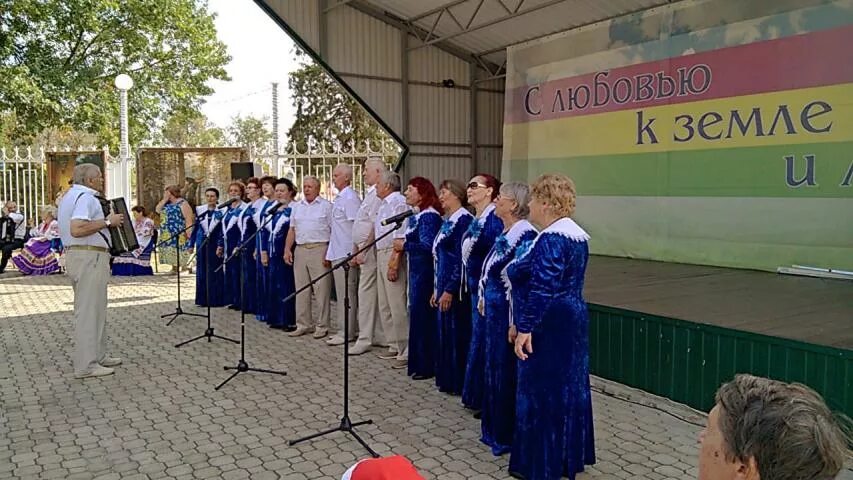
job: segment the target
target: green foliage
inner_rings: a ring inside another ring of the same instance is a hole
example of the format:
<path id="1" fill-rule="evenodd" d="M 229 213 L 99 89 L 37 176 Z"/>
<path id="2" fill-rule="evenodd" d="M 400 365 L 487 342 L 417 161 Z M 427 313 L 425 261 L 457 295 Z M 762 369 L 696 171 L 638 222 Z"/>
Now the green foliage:
<path id="1" fill-rule="evenodd" d="M 136 83 L 129 93 L 130 137 L 134 143 L 151 138 L 157 124 L 165 120 L 166 112 L 190 110 L 198 107 L 201 99 L 213 91 L 206 83 L 212 79 L 229 80 L 224 67 L 230 60 L 224 44 L 217 39 L 213 16 L 204 0 L 4 0 L 0 13 L 0 130 L 19 144 L 31 142 L 42 130 L 57 127 L 95 134 L 99 143 L 117 145 L 119 132 L 118 117 L 118 94 L 112 82 L 119 73 L 128 73 Z"/>
<path id="2" fill-rule="evenodd" d="M 273 136 L 269 129 L 266 126 L 266 117 L 258 118 L 251 116 L 243 117 L 237 116 L 232 118 L 232 123 L 227 129 L 230 145 L 235 146 L 244 147 L 248 149 L 250 157 L 254 158 L 255 152 L 266 151 L 272 140 Z"/>
<path id="3" fill-rule="evenodd" d="M 209 122 L 205 116 L 196 110 L 175 112 L 169 116 L 158 136 L 155 137 L 156 143 L 166 145 L 178 147 L 185 146 L 216 147 L 226 146 L 225 132 Z"/>
<path id="4" fill-rule="evenodd" d="M 306 151 L 309 140 L 331 146 L 338 142 L 344 145 L 354 142 L 360 147 L 367 141 L 376 146 L 390 138 L 366 110 L 326 73 L 320 65 L 304 62 L 299 69 L 290 73 L 288 83 L 296 112 L 296 118 L 288 133 L 288 148 L 295 146 L 301 151 Z M 297 51 L 296 56 L 305 58 L 303 53 Z"/>

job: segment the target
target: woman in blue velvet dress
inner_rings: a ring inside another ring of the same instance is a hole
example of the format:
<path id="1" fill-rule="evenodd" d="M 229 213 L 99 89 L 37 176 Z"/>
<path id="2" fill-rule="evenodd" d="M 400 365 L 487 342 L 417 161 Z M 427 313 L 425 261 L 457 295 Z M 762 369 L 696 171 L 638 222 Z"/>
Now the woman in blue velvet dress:
<path id="1" fill-rule="evenodd" d="M 503 278 L 503 271 L 521 245 L 529 245 L 538 233 L 526 219 L 528 215 L 529 187 L 523 183 L 513 182 L 501 185 L 499 197 L 496 202 L 495 214 L 500 218 L 504 226 L 504 231 L 497 239 L 484 263 L 478 290 L 479 302 L 477 308 L 483 321 L 484 343 L 484 370 L 482 419 L 481 428 L 482 434 L 481 441 L 490 446 L 494 455 L 501 455 L 511 450 L 515 419 L 516 375 L 516 358 L 508 338 L 510 319 L 508 291 Z"/>
<path id="2" fill-rule="evenodd" d="M 191 241 L 190 254 L 195 249 L 197 253 L 196 262 L 196 277 L 195 304 L 201 306 L 207 306 L 209 301 L 211 307 L 219 307 L 226 304 L 223 294 L 224 284 L 224 271 L 217 270 L 223 260 L 217 255 L 217 247 L 222 236 L 222 220 L 225 214 L 216 208 L 219 201 L 219 191 L 215 188 L 208 188 L 205 192 L 206 205 L 196 207 L 196 218 Z M 209 238 L 206 243 L 205 238 Z"/>
<path id="3" fill-rule="evenodd" d="M 293 267 L 284 262 L 284 247 L 287 234 L 290 226 L 291 204 L 297 192 L 295 185 L 289 179 L 280 179 L 275 182 L 274 193 L 276 201 L 288 206 L 277 211 L 265 228 L 267 232 L 262 234 L 261 253 L 262 262 L 269 267 L 269 293 L 267 297 L 267 322 L 271 328 L 289 331 L 295 330 L 295 302 L 291 300 L 285 304 L 283 300 L 295 291 L 295 284 Z"/>
<path id="4" fill-rule="evenodd" d="M 572 180 L 562 174 L 547 174 L 539 178 L 531 188 L 530 220 L 542 229 L 526 254 L 508 265 L 507 272 L 513 299 L 513 319 L 517 333 L 513 347 L 518 358 L 516 422 L 509 468 L 511 475 L 529 480 L 552 480 L 566 476 L 572 479 L 588 465 L 595 463 L 593 420 L 589 376 L 588 313 L 582 294 L 584 275 L 588 257 L 588 234 L 570 218 L 575 208 L 575 189 Z"/>
<path id="5" fill-rule="evenodd" d="M 417 209 L 418 213 L 408 219 L 404 247 L 408 257 L 408 308 L 409 318 L 408 375 L 417 380 L 432 378 L 435 374 L 435 367 L 438 332 L 436 310 L 430 303 L 434 285 L 434 269 L 432 253 L 432 246 L 442 224 L 441 214 L 442 210 L 433 184 L 424 177 L 414 177 L 409 182 L 405 194 L 407 204 Z"/>
<path id="6" fill-rule="evenodd" d="M 485 338 L 482 318 L 477 310 L 478 298 L 478 285 L 483 264 L 496 239 L 503 231 L 502 221 L 494 214 L 494 201 L 498 195 L 500 183 L 492 175 L 478 174 L 471 179 L 467 186 L 467 197 L 470 204 L 475 208 L 476 216 L 463 238 L 462 251 L 462 260 L 465 273 L 466 289 L 470 293 L 472 326 L 471 339 L 466 365 L 462 402 L 465 407 L 480 412 L 482 405 L 484 370 L 484 348 Z"/>
<path id="7" fill-rule="evenodd" d="M 256 178 L 250 178 L 246 185 L 246 193 L 249 205 L 243 210 L 239 218 L 240 236 L 240 242 L 245 245 L 240 254 L 243 277 L 242 292 L 242 301 L 240 305 L 242 311 L 247 314 L 252 314 L 256 313 L 257 292 L 256 244 L 254 240 L 248 240 L 256 233 L 258 226 L 255 219 L 256 212 L 264 206 L 267 201 L 261 195 L 260 181 Z"/>
<path id="8" fill-rule="evenodd" d="M 275 177 L 265 176 L 260 181 L 262 197 L 256 203 L 256 208 L 252 217 L 257 229 L 264 228 L 255 238 L 255 251 L 254 256 L 256 273 L 255 292 L 255 315 L 258 320 L 268 323 L 268 315 L 269 297 L 271 293 L 271 274 L 268 262 L 264 263 L 261 256 L 263 239 L 267 234 L 270 219 L 266 212 L 275 204 Z"/>
<path id="9" fill-rule="evenodd" d="M 435 263 L 434 289 L 430 303 L 433 307 L 437 307 L 438 341 L 435 376 L 435 382 L 440 391 L 456 395 L 462 394 L 467 355 L 471 336 L 470 309 L 470 297 L 463 294 L 462 260 L 461 256 L 462 238 L 474 218 L 463 206 L 466 198 L 464 186 L 455 180 L 445 180 L 441 185 L 439 191 L 439 202 L 446 213 L 446 217 L 434 242 L 432 250 Z"/>
<path id="10" fill-rule="evenodd" d="M 225 264 L 224 272 L 225 278 L 223 295 L 225 304 L 236 310 L 240 309 L 241 264 L 240 257 L 230 257 L 240 244 L 240 236 L 239 220 L 243 211 L 248 205 L 242 201 L 246 189 L 242 182 L 236 181 L 229 184 L 228 195 L 233 201 L 227 210 L 223 218 L 222 225 L 223 234 L 217 250 L 217 255 L 224 257 L 223 260 L 230 258 Z"/>

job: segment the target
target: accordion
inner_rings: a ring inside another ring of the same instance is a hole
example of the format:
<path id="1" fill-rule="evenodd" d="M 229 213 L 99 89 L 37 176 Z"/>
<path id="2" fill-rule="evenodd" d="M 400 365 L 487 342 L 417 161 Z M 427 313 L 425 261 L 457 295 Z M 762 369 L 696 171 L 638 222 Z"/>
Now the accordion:
<path id="1" fill-rule="evenodd" d="M 13 242 L 15 239 L 15 235 L 16 225 L 13 219 L 7 216 L 2 216 L 4 217 L 0 217 L 0 244 Z"/>
<path id="2" fill-rule="evenodd" d="M 121 226 L 115 225 L 108 228 L 110 236 L 110 252 L 112 256 L 117 256 L 123 253 L 131 252 L 139 248 L 139 246 L 133 226 L 132 218 L 129 212 L 124 198 L 120 197 L 112 200 L 108 200 L 102 197 L 97 197 L 100 203 L 105 217 L 112 213 L 123 215 L 124 219 Z"/>

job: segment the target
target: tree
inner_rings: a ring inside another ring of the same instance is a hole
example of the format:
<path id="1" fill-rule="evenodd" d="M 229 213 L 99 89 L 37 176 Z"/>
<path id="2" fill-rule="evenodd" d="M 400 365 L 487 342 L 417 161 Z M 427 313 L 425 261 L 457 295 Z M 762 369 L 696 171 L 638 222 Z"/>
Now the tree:
<path id="1" fill-rule="evenodd" d="M 226 142 L 224 130 L 216 127 L 200 112 L 194 111 L 173 112 L 166 121 L 156 140 L 160 143 L 173 146 L 192 146 L 211 147 L 224 146 Z"/>
<path id="2" fill-rule="evenodd" d="M 165 120 L 164 112 L 197 108 L 202 98 L 213 91 L 206 83 L 212 79 L 229 80 L 224 67 L 230 60 L 224 44 L 217 39 L 213 16 L 203 0 L 5 0 L 0 15 L 0 114 L 13 114 L 15 123 L 9 126 L 9 115 L 0 115 L 0 131 L 16 130 L 10 135 L 20 143 L 31 141 L 42 130 L 58 127 L 95 134 L 101 144 L 118 144 L 118 97 L 113 82 L 116 75 L 127 72 L 136 83 L 129 94 L 130 135 L 135 142 L 149 139 L 156 124 Z"/>
<path id="3" fill-rule="evenodd" d="M 247 148 L 251 158 L 254 158 L 256 152 L 264 151 L 269 145 L 272 139 L 272 134 L 266 127 L 266 117 L 258 118 L 250 116 L 244 118 L 238 115 L 232 118 L 232 122 L 228 129 L 229 141 L 231 145 Z"/>
<path id="4" fill-rule="evenodd" d="M 318 65 L 304 62 L 299 69 L 290 73 L 288 82 L 296 112 L 295 120 L 288 132 L 288 147 L 296 146 L 300 151 L 307 151 L 309 139 L 331 146 L 337 143 L 346 145 L 352 142 L 359 146 L 368 140 L 373 146 L 389 139 L 388 135 L 357 101 L 353 98 Z M 296 56 L 304 58 L 302 53 L 297 51 Z"/>

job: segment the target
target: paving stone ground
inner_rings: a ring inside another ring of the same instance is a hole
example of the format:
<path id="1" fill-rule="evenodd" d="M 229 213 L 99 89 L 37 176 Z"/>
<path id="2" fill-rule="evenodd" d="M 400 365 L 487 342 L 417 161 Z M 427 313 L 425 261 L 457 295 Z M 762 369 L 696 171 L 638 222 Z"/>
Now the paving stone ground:
<path id="1" fill-rule="evenodd" d="M 168 328 L 159 316 L 174 311 L 177 296 L 173 276 L 114 279 L 110 283 L 108 325 L 110 354 L 125 358 L 114 376 L 78 381 L 72 377 L 72 292 L 66 276 L 28 278 L 8 273 L 0 278 L 0 411 L 0 478 L 81 479 L 300 479 L 337 478 L 366 451 L 348 435 L 337 433 L 290 448 L 287 440 L 337 425 L 342 412 L 342 351 L 310 338 L 290 338 L 250 318 L 246 319 L 247 359 L 252 367 L 287 370 L 287 377 L 253 373 L 241 374 L 217 392 L 213 388 L 228 376 L 222 366 L 236 364 L 241 347 L 218 340 L 199 341 L 176 350 L 174 344 L 205 332 L 205 318 L 180 317 Z M 458 398 L 438 393 L 430 381 L 414 382 L 371 353 L 351 358 L 351 415 L 354 420 L 372 419 L 375 423 L 357 430 L 379 454 L 406 454 L 428 479 L 506 479 L 507 457 L 495 458 L 479 440 L 479 423 L 461 406 Z M 661 411 L 597 393 L 593 397 L 598 463 L 578 478 L 695 479 L 696 438 L 700 428 Z M 213 316 L 216 333 L 239 338 L 239 313 L 215 308 Z M 192 305 L 193 280 L 183 277 L 184 309 L 204 313 Z M 683 417 L 692 413 L 672 405 L 673 411 Z M 694 413 L 692 421 L 704 421 Z"/>

